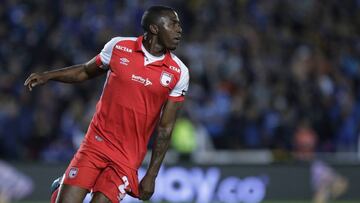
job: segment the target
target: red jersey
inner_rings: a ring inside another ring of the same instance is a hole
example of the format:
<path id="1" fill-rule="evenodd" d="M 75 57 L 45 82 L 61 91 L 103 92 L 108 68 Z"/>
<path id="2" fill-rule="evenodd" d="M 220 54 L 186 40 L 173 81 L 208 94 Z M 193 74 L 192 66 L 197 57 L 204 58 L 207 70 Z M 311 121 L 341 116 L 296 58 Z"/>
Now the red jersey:
<path id="1" fill-rule="evenodd" d="M 187 67 L 173 54 L 169 51 L 161 57 L 151 56 L 142 45 L 143 36 L 137 38 L 133 37 L 116 37 L 112 39 L 106 44 L 101 52 L 97 57 L 97 63 L 99 67 L 108 69 L 107 76 L 101 97 L 96 106 L 96 111 L 89 127 L 111 144 L 119 153 L 112 155 L 117 157 L 124 165 L 137 170 L 140 166 L 147 151 L 147 144 L 159 120 L 162 108 L 168 99 L 175 101 L 184 101 L 184 95 L 187 90 L 189 82 L 189 75 Z"/>

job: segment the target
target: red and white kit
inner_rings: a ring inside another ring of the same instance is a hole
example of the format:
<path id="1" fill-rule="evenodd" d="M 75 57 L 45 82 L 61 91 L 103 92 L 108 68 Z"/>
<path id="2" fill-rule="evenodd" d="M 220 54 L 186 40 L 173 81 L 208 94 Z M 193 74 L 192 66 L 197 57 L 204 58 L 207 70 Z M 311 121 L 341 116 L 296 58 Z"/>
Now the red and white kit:
<path id="1" fill-rule="evenodd" d="M 169 51 L 161 57 L 154 56 L 147 52 L 142 44 L 143 37 L 115 37 L 108 42 L 96 59 L 97 65 L 101 68 L 108 69 L 107 77 L 101 97 L 96 106 L 96 111 L 82 145 L 74 157 L 65 173 L 63 183 L 73 185 L 95 191 L 100 191 L 114 202 L 119 202 L 126 192 L 138 197 L 138 183 L 137 170 L 140 166 L 146 153 L 148 141 L 158 123 L 163 105 L 169 100 L 180 102 L 184 100 L 184 96 L 187 90 L 189 81 L 189 75 L 187 67 L 173 54 Z"/>

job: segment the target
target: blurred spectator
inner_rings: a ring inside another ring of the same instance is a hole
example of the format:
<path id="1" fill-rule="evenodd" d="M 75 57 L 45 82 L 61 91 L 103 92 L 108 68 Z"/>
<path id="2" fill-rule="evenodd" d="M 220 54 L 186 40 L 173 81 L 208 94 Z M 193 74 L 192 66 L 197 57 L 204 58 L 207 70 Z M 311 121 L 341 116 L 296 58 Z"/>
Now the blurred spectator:
<path id="1" fill-rule="evenodd" d="M 0 10 L 0 156 L 9 159 L 25 159 L 61 161 L 68 159 L 75 147 L 77 141 L 85 131 L 97 99 L 100 95 L 104 78 L 75 86 L 60 84 L 47 85 L 30 94 L 21 86 L 28 73 L 84 62 L 95 56 L 111 37 L 135 35 L 142 30 L 138 26 L 143 9 L 152 4 L 166 4 L 177 9 L 184 24 L 184 39 L 176 54 L 182 55 L 191 71 L 192 82 L 187 102 L 189 118 L 204 127 L 216 149 L 270 148 L 288 151 L 292 149 L 292 140 L 297 126 L 305 119 L 318 136 L 316 150 L 325 152 L 344 151 L 356 152 L 360 131 L 360 30 L 360 1 L 314 0 L 295 1 L 279 0 L 231 0 L 227 1 L 211 0 L 172 1 L 158 0 L 145 1 L 139 0 L 96 0 L 74 2 L 67 0 L 44 1 L 3 0 Z"/>
<path id="2" fill-rule="evenodd" d="M 315 161 L 312 163 L 311 170 L 312 184 L 314 192 L 313 203 L 326 203 L 335 200 L 346 192 L 349 186 L 349 181 L 344 177 L 335 171 L 328 165 L 323 162 L 319 161 Z"/>
<path id="3" fill-rule="evenodd" d="M 31 179 L 7 163 L 3 161 L 0 161 L 0 203 L 9 203 L 18 200 L 22 199 L 28 195 L 33 191 L 33 183 Z"/>
<path id="4" fill-rule="evenodd" d="M 294 158 L 299 161 L 305 161 L 310 163 L 311 180 L 313 191 L 313 203 L 325 203 L 336 199 L 345 193 L 348 187 L 348 180 L 337 172 L 329 165 L 323 161 L 317 160 L 316 155 L 316 148 L 318 140 L 317 141 L 318 136 L 312 128 L 308 126 L 306 122 L 304 122 L 296 129 L 294 137 Z"/>
<path id="5" fill-rule="evenodd" d="M 294 156 L 297 160 L 308 161 L 312 161 L 315 157 L 317 141 L 317 136 L 315 132 L 310 128 L 308 126 L 304 125 L 297 128 L 295 132 L 294 139 Z"/>

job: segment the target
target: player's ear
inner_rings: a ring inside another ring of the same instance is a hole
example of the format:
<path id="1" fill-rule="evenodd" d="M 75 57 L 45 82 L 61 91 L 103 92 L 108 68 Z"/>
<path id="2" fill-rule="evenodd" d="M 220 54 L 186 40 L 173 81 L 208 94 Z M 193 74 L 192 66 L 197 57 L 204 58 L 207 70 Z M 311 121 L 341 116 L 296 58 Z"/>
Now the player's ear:
<path id="1" fill-rule="evenodd" d="M 155 35 L 158 34 L 159 29 L 157 25 L 153 24 L 150 24 L 149 29 L 151 33 Z"/>

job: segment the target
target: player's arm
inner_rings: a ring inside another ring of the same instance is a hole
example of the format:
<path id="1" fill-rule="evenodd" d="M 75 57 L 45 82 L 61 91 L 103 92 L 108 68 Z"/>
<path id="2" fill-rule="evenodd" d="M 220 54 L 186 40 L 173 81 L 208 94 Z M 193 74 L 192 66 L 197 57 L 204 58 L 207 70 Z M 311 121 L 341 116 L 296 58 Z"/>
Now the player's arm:
<path id="1" fill-rule="evenodd" d="M 158 126 L 157 133 L 153 147 L 152 152 L 151 159 L 148 170 L 147 170 L 146 174 L 140 183 L 140 200 L 148 200 L 152 195 L 154 191 L 155 181 L 156 177 L 158 173 L 166 152 L 169 146 L 170 141 L 171 137 L 171 133 L 176 120 L 177 113 L 182 106 L 182 102 L 177 102 L 168 100 L 165 106 Z"/>
<path id="2" fill-rule="evenodd" d="M 31 92 L 33 87 L 44 84 L 50 80 L 62 82 L 67 83 L 76 83 L 84 81 L 103 74 L 106 70 L 99 67 L 98 63 L 96 61 L 96 56 L 94 58 L 87 62 L 88 63 L 80 64 L 55 70 L 43 72 L 44 73 L 33 73 L 25 80 L 24 86 L 27 86 Z"/>

